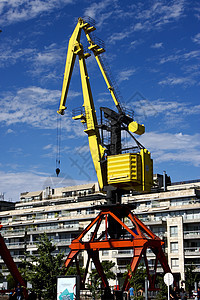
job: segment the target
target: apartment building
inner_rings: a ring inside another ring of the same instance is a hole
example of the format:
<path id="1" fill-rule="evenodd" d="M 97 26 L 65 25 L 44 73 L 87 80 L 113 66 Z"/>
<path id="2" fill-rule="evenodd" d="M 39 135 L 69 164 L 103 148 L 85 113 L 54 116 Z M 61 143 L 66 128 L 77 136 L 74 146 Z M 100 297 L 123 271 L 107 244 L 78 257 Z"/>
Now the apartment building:
<path id="1" fill-rule="evenodd" d="M 26 250 L 32 254 L 37 253 L 37 239 L 40 234 L 45 232 L 56 246 L 55 254 L 59 251 L 63 251 L 67 257 L 69 250 L 69 246 L 71 242 L 89 223 L 99 212 L 94 206 L 105 203 L 105 196 L 99 192 L 97 183 L 76 186 L 59 188 L 46 187 L 46 189 L 34 192 L 21 193 L 20 201 L 15 204 L 15 208 L 0 212 L 0 221 L 3 226 L 1 233 L 14 259 L 15 263 L 19 266 Z M 135 203 L 136 207 L 134 213 L 157 235 L 165 241 L 165 251 L 168 261 L 176 280 L 180 282 L 185 280 L 185 267 L 193 263 L 195 266 L 195 272 L 200 272 L 200 180 L 188 182 L 173 184 L 164 191 L 163 188 L 155 190 L 148 194 L 140 195 L 128 194 L 123 196 L 123 203 L 131 204 Z M 116 263 L 115 272 L 119 281 L 131 259 L 133 254 L 133 250 L 115 250 L 111 251 L 105 250 L 100 253 L 101 260 L 111 260 Z M 5 276 L 8 271 L 2 259 L 0 259 L 0 270 Z M 149 263 L 153 269 L 154 255 L 149 250 L 148 257 Z M 86 261 L 86 254 L 82 253 L 80 259 L 84 267 Z"/>
<path id="2" fill-rule="evenodd" d="M 136 203 L 136 208 L 134 212 L 155 234 L 165 241 L 165 248 L 164 250 L 168 259 L 168 263 L 177 282 L 181 282 L 185 280 L 185 272 L 186 266 L 193 264 L 195 267 L 195 272 L 200 273 L 200 180 L 198 181 L 185 182 L 179 183 L 175 183 L 170 186 L 168 186 L 166 191 L 162 191 L 150 193 L 150 194 L 130 196 L 124 197 L 124 202 L 129 203 Z M 148 258 L 151 264 L 155 258 L 153 254 L 149 252 Z"/>

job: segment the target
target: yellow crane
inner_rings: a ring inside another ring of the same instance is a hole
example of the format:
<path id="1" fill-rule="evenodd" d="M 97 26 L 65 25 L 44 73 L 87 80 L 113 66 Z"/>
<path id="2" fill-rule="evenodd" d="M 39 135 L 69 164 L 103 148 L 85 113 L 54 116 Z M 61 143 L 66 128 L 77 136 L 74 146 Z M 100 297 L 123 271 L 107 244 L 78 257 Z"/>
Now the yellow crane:
<path id="1" fill-rule="evenodd" d="M 84 111 L 72 118 L 76 120 L 80 119 L 82 123 L 86 123 L 87 128 L 83 131 L 88 135 L 89 147 L 97 176 L 100 190 L 104 192 L 115 189 L 122 191 L 127 190 L 135 190 L 141 192 L 149 192 L 152 185 L 153 169 L 153 165 L 150 152 L 141 145 L 135 138 L 132 133 L 140 135 L 144 133 L 145 129 L 144 125 L 140 125 L 124 112 L 118 99 L 114 88 L 112 85 L 103 65 L 100 55 L 106 50 L 96 43 L 91 34 L 96 28 L 84 19 L 80 17 L 69 41 L 64 76 L 61 98 L 58 113 L 64 115 L 65 106 L 72 74 L 76 58 L 78 57 L 81 77 L 83 98 L 84 102 L 83 105 Z M 98 124 L 96 114 L 89 78 L 86 65 L 86 59 L 91 56 L 90 52 L 93 53 L 117 109 L 117 112 L 105 107 L 101 108 L 104 117 L 108 119 L 110 126 L 109 128 L 102 124 Z M 134 151 L 128 153 L 124 153 L 121 144 L 121 130 L 126 130 L 137 143 L 137 147 L 133 147 Z M 110 131 L 111 137 L 111 141 L 109 145 L 103 144 L 103 139 L 100 135 L 100 129 Z M 83 46 L 80 41 L 82 31 L 84 32 L 88 42 L 88 48 L 89 52 L 85 52 Z"/>

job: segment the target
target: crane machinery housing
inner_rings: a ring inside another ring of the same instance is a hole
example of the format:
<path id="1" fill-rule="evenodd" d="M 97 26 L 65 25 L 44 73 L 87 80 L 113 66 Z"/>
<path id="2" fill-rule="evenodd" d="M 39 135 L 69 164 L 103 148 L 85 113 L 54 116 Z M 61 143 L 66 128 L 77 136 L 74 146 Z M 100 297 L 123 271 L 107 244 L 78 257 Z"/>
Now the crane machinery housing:
<path id="1" fill-rule="evenodd" d="M 66 108 L 66 101 L 68 94 L 71 79 L 76 58 L 78 57 L 80 70 L 83 98 L 83 109 L 72 118 L 80 121 L 87 126 L 84 131 L 88 136 L 89 148 L 97 176 L 100 191 L 106 194 L 107 204 L 99 207 L 100 213 L 72 243 L 70 246 L 71 250 L 65 263 L 66 268 L 70 265 L 74 258 L 78 266 L 78 253 L 82 250 L 86 250 L 88 254 L 88 260 L 86 267 L 85 274 L 81 281 L 82 289 L 84 287 L 90 259 L 92 259 L 101 278 L 105 292 L 106 299 L 112 299 L 108 282 L 102 268 L 99 257 L 99 250 L 108 249 L 117 249 L 126 248 L 135 250 L 131 264 L 131 270 L 133 274 L 143 256 L 151 289 L 155 289 L 156 274 L 150 275 L 146 251 L 148 247 L 153 251 L 156 256 L 155 265 L 154 267 L 155 271 L 159 260 L 165 272 L 170 272 L 170 270 L 162 249 L 163 242 L 148 229 L 131 211 L 132 207 L 122 204 L 121 201 L 122 195 L 133 190 L 142 193 L 151 191 L 151 187 L 153 183 L 153 164 L 150 152 L 142 145 L 137 140 L 133 134 L 142 135 L 145 131 L 144 125 L 139 124 L 128 114 L 119 101 L 114 87 L 105 68 L 101 54 L 106 50 L 96 40 L 92 33 L 95 29 L 93 19 L 79 18 L 76 26 L 69 41 L 60 104 L 58 111 L 59 114 L 63 115 Z M 86 60 L 89 56 L 93 53 L 116 107 L 117 112 L 107 107 L 100 107 L 101 122 L 98 123 L 88 74 L 86 64 Z M 122 131 L 127 132 L 136 144 L 128 148 L 122 148 Z M 82 30 L 87 38 L 88 48 L 86 52 L 80 41 Z M 124 283 L 123 290 L 128 290 L 131 273 L 129 271 Z M 104 139 L 104 132 L 109 133 L 109 142 L 106 143 Z M 131 227 L 128 227 L 124 221 L 127 217 L 131 223 Z M 92 230 L 89 241 L 85 240 L 86 234 Z M 105 230 L 100 230 L 100 225 L 104 226 Z M 79 269 L 77 266 L 77 273 Z"/>

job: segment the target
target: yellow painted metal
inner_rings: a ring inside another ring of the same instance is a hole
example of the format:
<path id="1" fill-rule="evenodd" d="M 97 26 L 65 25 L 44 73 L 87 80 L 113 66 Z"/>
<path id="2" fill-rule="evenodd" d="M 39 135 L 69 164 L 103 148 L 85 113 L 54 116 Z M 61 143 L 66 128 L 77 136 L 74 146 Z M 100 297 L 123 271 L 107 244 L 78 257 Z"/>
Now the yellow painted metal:
<path id="1" fill-rule="evenodd" d="M 82 51 L 79 55 L 79 62 L 81 78 L 83 95 L 85 112 L 85 119 L 87 126 L 87 130 L 83 130 L 88 134 L 88 138 L 90 151 L 97 176 L 100 189 L 101 190 L 102 190 L 106 183 L 105 181 L 106 179 L 103 173 L 104 173 L 101 162 L 103 158 L 105 150 L 106 149 L 101 146 L 101 142 L 99 132 L 95 109 L 91 90 L 90 84 L 84 57 L 83 50 Z"/>
<path id="2" fill-rule="evenodd" d="M 102 65 L 101 61 L 98 55 L 106 51 L 102 48 L 101 48 L 96 44 L 94 42 L 91 38 L 89 34 L 87 27 L 86 29 L 84 29 L 86 36 L 87 39 L 90 45 L 88 48 L 88 49 L 92 50 L 94 54 L 99 67 L 105 81 L 107 85 L 108 89 L 109 90 L 113 100 L 115 104 L 118 109 L 118 110 L 122 111 L 120 105 L 120 104 L 116 96 L 114 88 L 111 84 Z"/>
<path id="3" fill-rule="evenodd" d="M 143 125 L 136 123 L 138 122 L 135 121 L 131 122 L 128 126 L 128 130 L 139 135 L 140 135 L 144 134 L 145 130 L 145 126 L 142 124 Z"/>
<path id="4" fill-rule="evenodd" d="M 108 156 L 107 159 L 107 168 L 108 184 L 118 183 L 122 182 L 123 183 L 130 182 L 134 182 L 138 184 L 140 184 L 141 180 L 141 161 L 140 156 L 141 155 L 137 154 L 125 153 L 127 154 L 121 154 Z"/>
<path id="5" fill-rule="evenodd" d="M 103 76 L 108 88 L 108 90 L 109 90 L 113 100 L 116 106 L 116 107 L 121 109 L 120 106 L 119 100 L 118 102 L 116 95 L 115 94 L 115 92 L 113 86 L 111 86 L 110 82 L 103 67 L 99 58 L 98 55 L 95 55 L 96 60 Z"/>
<path id="6" fill-rule="evenodd" d="M 116 186 L 122 189 L 129 190 L 133 189 L 139 191 L 145 192 L 149 192 L 151 188 L 152 184 L 153 169 L 152 160 L 149 153 L 146 149 L 142 149 L 139 153 L 128 153 L 109 156 L 107 158 L 107 178 L 108 184 Z"/>
<path id="7" fill-rule="evenodd" d="M 150 152 L 146 149 L 141 149 L 140 153 L 142 165 L 142 190 L 145 191 L 150 191 L 153 184 L 153 160 L 151 159 Z"/>
<path id="8" fill-rule="evenodd" d="M 76 53 L 75 52 L 77 43 L 78 44 L 79 44 L 81 33 L 81 21 L 78 21 L 78 22 L 70 39 L 68 44 L 68 48 L 66 62 L 64 76 L 62 89 L 61 96 L 60 104 L 58 112 L 60 114 L 64 114 L 64 110 L 66 109 L 65 105 L 68 92 L 72 74 L 76 57 Z"/>
<path id="9" fill-rule="evenodd" d="M 105 181 L 106 179 L 101 161 L 103 158 L 105 150 L 101 145 L 99 131 L 97 127 L 97 123 L 96 114 L 89 81 L 85 60 L 91 54 L 87 53 L 84 53 L 82 45 L 80 44 L 81 30 L 83 29 L 90 32 L 96 29 L 92 27 L 82 19 L 80 17 L 69 41 L 66 62 L 63 84 L 60 103 L 58 114 L 64 114 L 66 100 L 73 70 L 76 57 L 79 56 L 79 62 L 81 78 L 83 95 L 85 112 L 85 115 L 82 114 L 74 117 L 75 120 L 80 119 L 82 123 L 86 123 L 88 128 L 84 131 L 88 134 L 89 145 L 92 158 L 97 175 L 99 186 L 101 191 L 106 183 Z"/>

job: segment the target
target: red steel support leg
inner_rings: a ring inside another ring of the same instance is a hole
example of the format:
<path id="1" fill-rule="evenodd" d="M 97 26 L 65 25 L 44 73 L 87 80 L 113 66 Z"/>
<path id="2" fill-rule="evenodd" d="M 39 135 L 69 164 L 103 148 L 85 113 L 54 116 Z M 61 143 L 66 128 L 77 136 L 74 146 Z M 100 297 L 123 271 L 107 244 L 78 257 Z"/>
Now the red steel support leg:
<path id="1" fill-rule="evenodd" d="M 152 279 L 150 275 L 149 267 L 148 262 L 146 255 L 146 251 L 144 254 L 144 259 L 147 273 L 147 277 L 149 282 L 149 285 L 152 286 Z"/>
<path id="2" fill-rule="evenodd" d="M 95 265 L 97 271 L 102 280 L 102 281 L 104 288 L 109 288 L 109 285 L 107 279 L 105 275 L 101 264 L 99 258 L 99 251 L 97 250 L 89 252 L 91 253 L 91 257 Z"/>
<path id="3" fill-rule="evenodd" d="M 83 279 L 83 285 L 85 285 L 86 277 L 87 277 L 88 269 L 90 260 L 90 256 L 88 252 L 88 259 L 86 265 L 85 271 Z"/>
<path id="4" fill-rule="evenodd" d="M 24 294 L 26 300 L 28 296 L 26 288 L 26 284 L 21 275 L 10 253 L 10 252 L 7 247 L 2 236 L 1 237 L 1 233 L 0 236 L 0 254 L 5 263 L 14 279 L 17 282 L 15 283 L 20 283 L 21 286 L 25 288 L 23 290 Z"/>
<path id="5" fill-rule="evenodd" d="M 123 289 L 124 291 L 128 291 L 130 287 L 129 279 L 130 279 L 132 275 L 131 274 L 131 273 L 134 274 L 142 257 L 143 247 L 139 247 L 134 249 L 134 255 L 130 265 L 131 269 L 131 272 L 129 271 L 124 282 Z"/>
<path id="6" fill-rule="evenodd" d="M 66 262 L 65 260 L 65 264 L 64 264 L 66 268 L 68 268 L 72 262 L 74 258 L 78 255 L 79 251 L 80 250 L 71 250 L 68 256 Z"/>
<path id="7" fill-rule="evenodd" d="M 165 273 L 171 273 L 171 271 L 166 258 L 162 249 L 160 245 L 160 248 L 158 250 L 158 258 L 163 269 Z"/>

